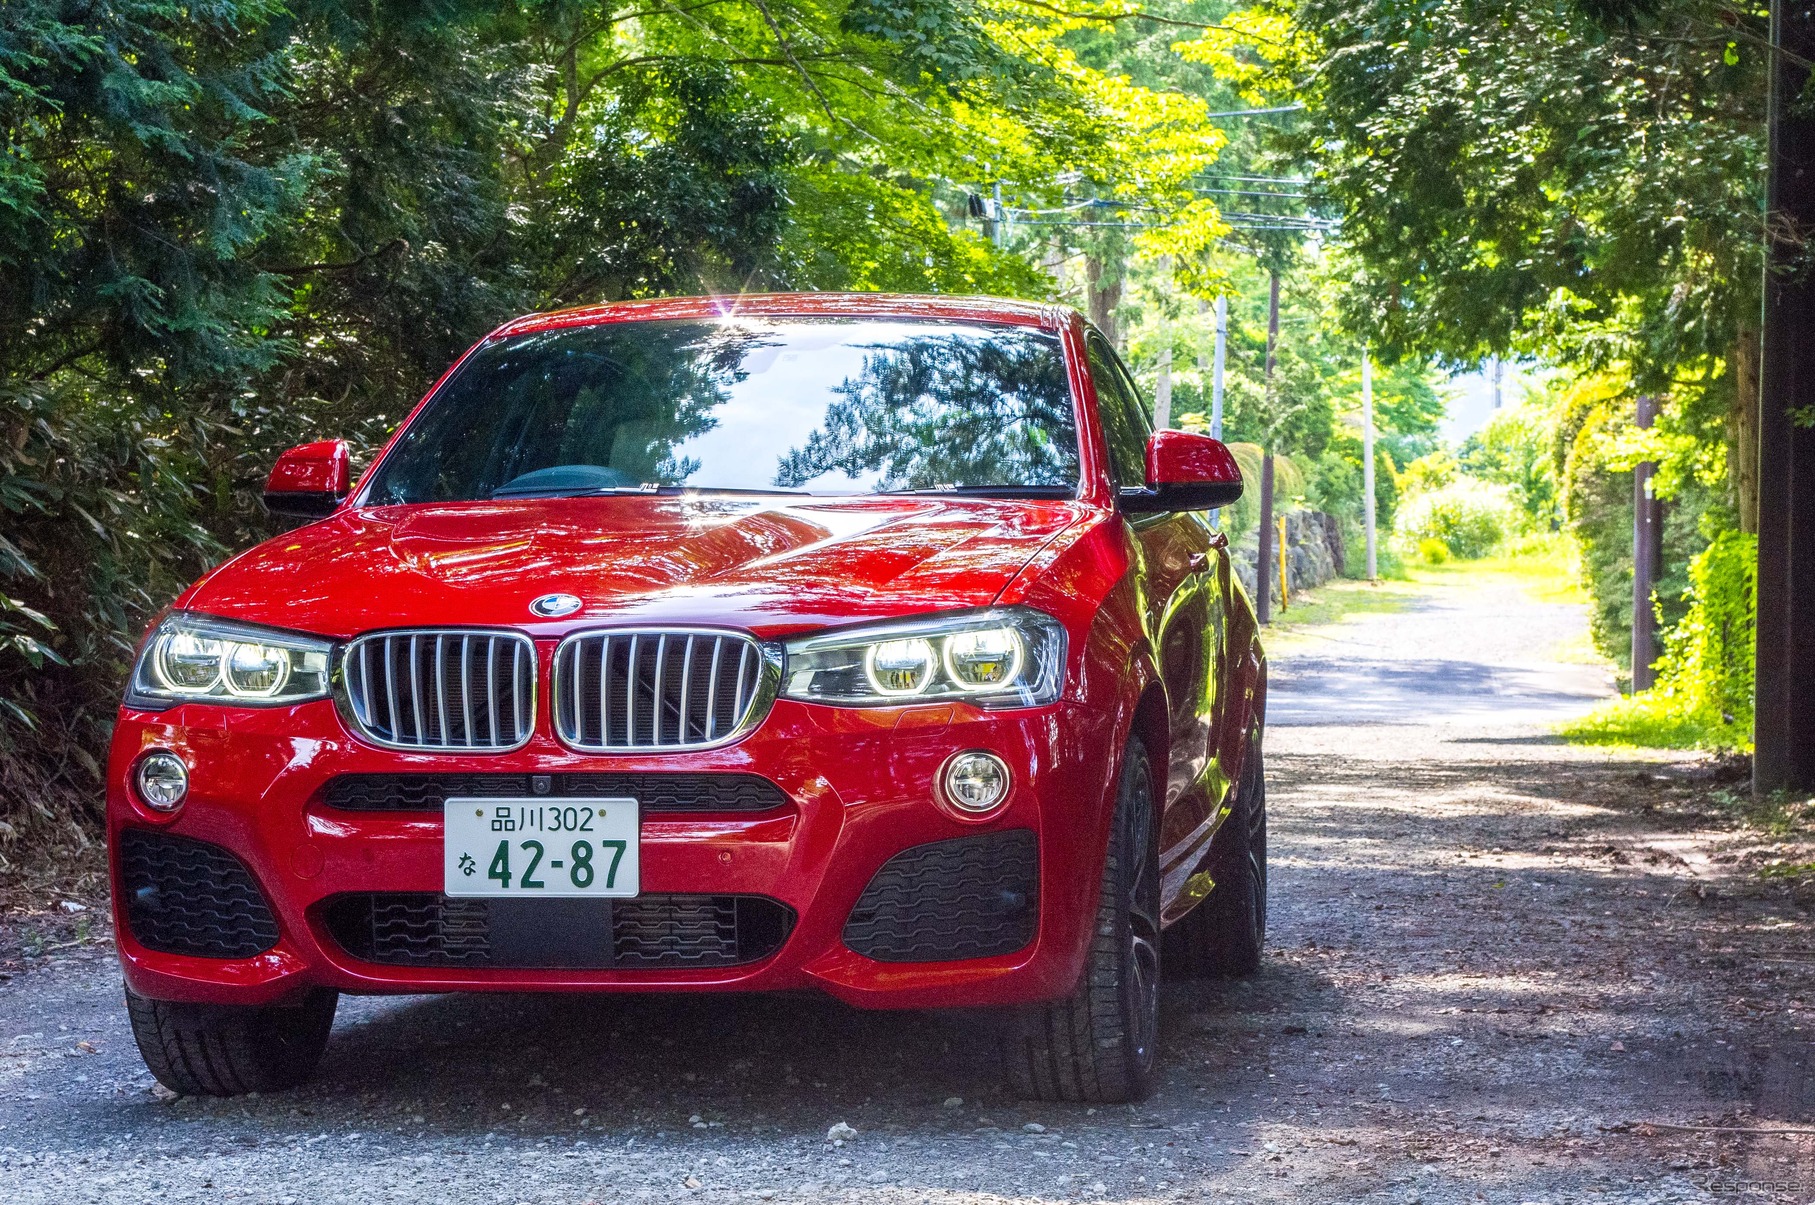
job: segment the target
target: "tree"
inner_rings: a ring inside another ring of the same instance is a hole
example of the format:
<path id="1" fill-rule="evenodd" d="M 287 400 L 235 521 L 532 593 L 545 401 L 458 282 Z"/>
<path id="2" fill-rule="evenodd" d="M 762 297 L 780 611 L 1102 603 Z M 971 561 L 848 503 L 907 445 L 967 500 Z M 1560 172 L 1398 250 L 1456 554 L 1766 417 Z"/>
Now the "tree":
<path id="1" fill-rule="evenodd" d="M 1307 114 L 1291 140 L 1317 163 L 1317 190 L 1342 211 L 1342 242 L 1356 266 L 1342 301 L 1346 324 L 1388 355 L 1425 352 L 1463 363 L 1519 351 L 1591 371 L 1622 364 L 1639 392 L 1692 386 L 1727 415 L 1732 475 L 1741 527 L 1755 523 L 1753 457 L 1766 49 L 1759 17 L 1710 0 L 1531 4 L 1510 0 L 1279 0 L 1258 9 L 1292 32 L 1250 49 L 1259 85 L 1303 101 Z"/>

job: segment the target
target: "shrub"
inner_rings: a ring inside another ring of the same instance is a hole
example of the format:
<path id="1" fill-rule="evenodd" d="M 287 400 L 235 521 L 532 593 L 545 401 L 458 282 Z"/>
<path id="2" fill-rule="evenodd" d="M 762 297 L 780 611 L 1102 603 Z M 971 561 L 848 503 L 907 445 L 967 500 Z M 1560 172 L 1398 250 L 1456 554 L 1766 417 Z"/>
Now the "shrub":
<path id="1" fill-rule="evenodd" d="M 1757 609 L 1757 537 L 1750 534 L 1726 531 L 1689 564 L 1689 610 L 1667 636 L 1665 653 L 1658 663 L 1660 693 L 1680 701 L 1685 709 L 1706 716 L 1711 723 L 1733 730 L 1733 744 L 1749 741 L 1753 724 L 1755 673 L 1755 632 Z"/>
<path id="2" fill-rule="evenodd" d="M 1754 711 L 1756 592 L 1756 536 L 1727 531 L 1690 562 L 1689 612 L 1667 633 L 1665 652 L 1658 662 L 1658 684 L 1651 692 L 1610 702 L 1562 729 L 1564 736 L 1579 743 L 1750 750 Z"/>
<path id="3" fill-rule="evenodd" d="M 1426 537 L 1418 541 L 1417 554 L 1419 558 L 1429 564 L 1437 565 L 1445 563 L 1451 558 L 1448 547 L 1443 540 L 1433 537 Z"/>
<path id="4" fill-rule="evenodd" d="M 1484 557 L 1498 546 L 1512 527 L 1513 507 L 1504 488 L 1460 476 L 1432 491 L 1409 494 L 1400 506 L 1396 526 L 1402 544 L 1421 550 L 1427 541 L 1440 542 L 1451 556 L 1466 559 Z"/>

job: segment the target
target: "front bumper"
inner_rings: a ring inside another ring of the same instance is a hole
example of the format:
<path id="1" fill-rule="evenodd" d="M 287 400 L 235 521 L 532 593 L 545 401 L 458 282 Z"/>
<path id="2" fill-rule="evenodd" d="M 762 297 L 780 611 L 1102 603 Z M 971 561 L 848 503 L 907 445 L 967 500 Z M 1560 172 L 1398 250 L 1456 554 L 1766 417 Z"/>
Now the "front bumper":
<path id="1" fill-rule="evenodd" d="M 1074 987 L 1089 943 L 1109 819 L 1116 738 L 1107 714 L 1072 702 L 1026 711 L 986 712 L 958 704 L 858 710 L 780 701 L 758 729 L 735 746 L 689 753 L 603 757 L 574 754 L 547 737 L 546 723 L 526 747 L 504 755 L 411 754 L 373 748 L 349 736 L 330 702 L 267 710 L 188 705 L 162 712 L 122 711 L 110 758 L 107 801 L 119 951 L 130 988 L 147 998 L 256 1005 L 289 1000 L 316 986 L 363 994 L 474 991 L 627 991 L 820 989 L 861 1008 L 917 1008 L 1008 1005 L 1058 998 Z M 328 923 L 334 902 L 358 893 L 440 893 L 442 872 L 440 811 L 355 811 L 332 806 L 325 797 L 330 781 L 347 774 L 468 773 L 553 775 L 602 772 L 756 773 L 779 786 L 787 801 L 761 812 L 644 812 L 641 831 L 642 892 L 767 897 L 791 910 L 793 923 L 775 952 L 747 964 L 712 968 L 555 970 L 379 964 L 353 955 Z M 962 837 L 1030 830 L 1037 848 L 1038 883 L 1032 941 L 1012 953 L 937 961 L 878 961 L 848 948 L 843 936 L 854 905 L 885 863 L 905 850 Z M 121 835 L 128 829 L 166 832 L 220 846 L 242 861 L 276 917 L 277 944 L 250 957 L 203 957 L 152 950 L 135 936 L 122 892 Z M 949 755 L 964 749 L 990 749 L 1009 763 L 1015 781 L 1008 805 L 982 822 L 961 818 L 937 801 L 935 778 Z M 191 794 L 173 819 L 143 809 L 126 786 L 135 758 L 152 747 L 176 750 L 191 765 Z"/>

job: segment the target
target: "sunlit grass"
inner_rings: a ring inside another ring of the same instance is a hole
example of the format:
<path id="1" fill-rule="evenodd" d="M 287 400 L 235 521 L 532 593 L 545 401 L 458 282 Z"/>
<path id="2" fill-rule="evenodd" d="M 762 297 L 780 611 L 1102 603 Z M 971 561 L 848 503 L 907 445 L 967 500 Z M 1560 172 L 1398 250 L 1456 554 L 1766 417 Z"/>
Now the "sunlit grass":
<path id="1" fill-rule="evenodd" d="M 1306 634 L 1310 629 L 1337 623 L 1351 616 L 1404 611 L 1424 591 L 1413 582 L 1402 580 L 1382 580 L 1374 584 L 1363 580 L 1335 579 L 1312 590 L 1294 594 L 1287 609 L 1274 606 L 1271 625 L 1266 631 L 1268 640 L 1280 640 Z"/>
<path id="2" fill-rule="evenodd" d="M 1438 565 L 1413 560 L 1407 563 L 1407 572 L 1412 581 L 1438 585 L 1450 585 L 1494 579 L 1515 582 L 1538 602 L 1583 604 L 1589 601 L 1580 584 L 1579 554 L 1573 540 L 1565 533 L 1545 533 L 1522 537 L 1509 543 L 1493 556 L 1472 560 L 1452 560 Z"/>
<path id="3" fill-rule="evenodd" d="M 1583 716 L 1562 725 L 1556 731 L 1571 743 L 1595 746 L 1662 749 L 1751 750 L 1751 733 L 1722 722 L 1719 716 L 1687 708 L 1679 698 L 1647 692 L 1639 695 L 1609 700 Z"/>

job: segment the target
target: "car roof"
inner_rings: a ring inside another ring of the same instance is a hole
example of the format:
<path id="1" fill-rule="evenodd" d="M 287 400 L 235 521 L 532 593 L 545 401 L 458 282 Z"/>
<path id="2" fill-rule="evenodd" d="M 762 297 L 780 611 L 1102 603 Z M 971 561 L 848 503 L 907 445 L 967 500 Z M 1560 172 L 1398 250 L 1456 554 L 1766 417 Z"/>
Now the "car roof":
<path id="1" fill-rule="evenodd" d="M 810 293 L 738 294 L 618 302 L 522 316 L 500 326 L 490 337 L 499 338 L 558 328 L 619 322 L 742 316 L 763 317 L 884 317 L 966 321 L 1033 326 L 1055 331 L 1064 324 L 1064 306 L 1004 298 L 970 296 L 816 292 Z"/>

